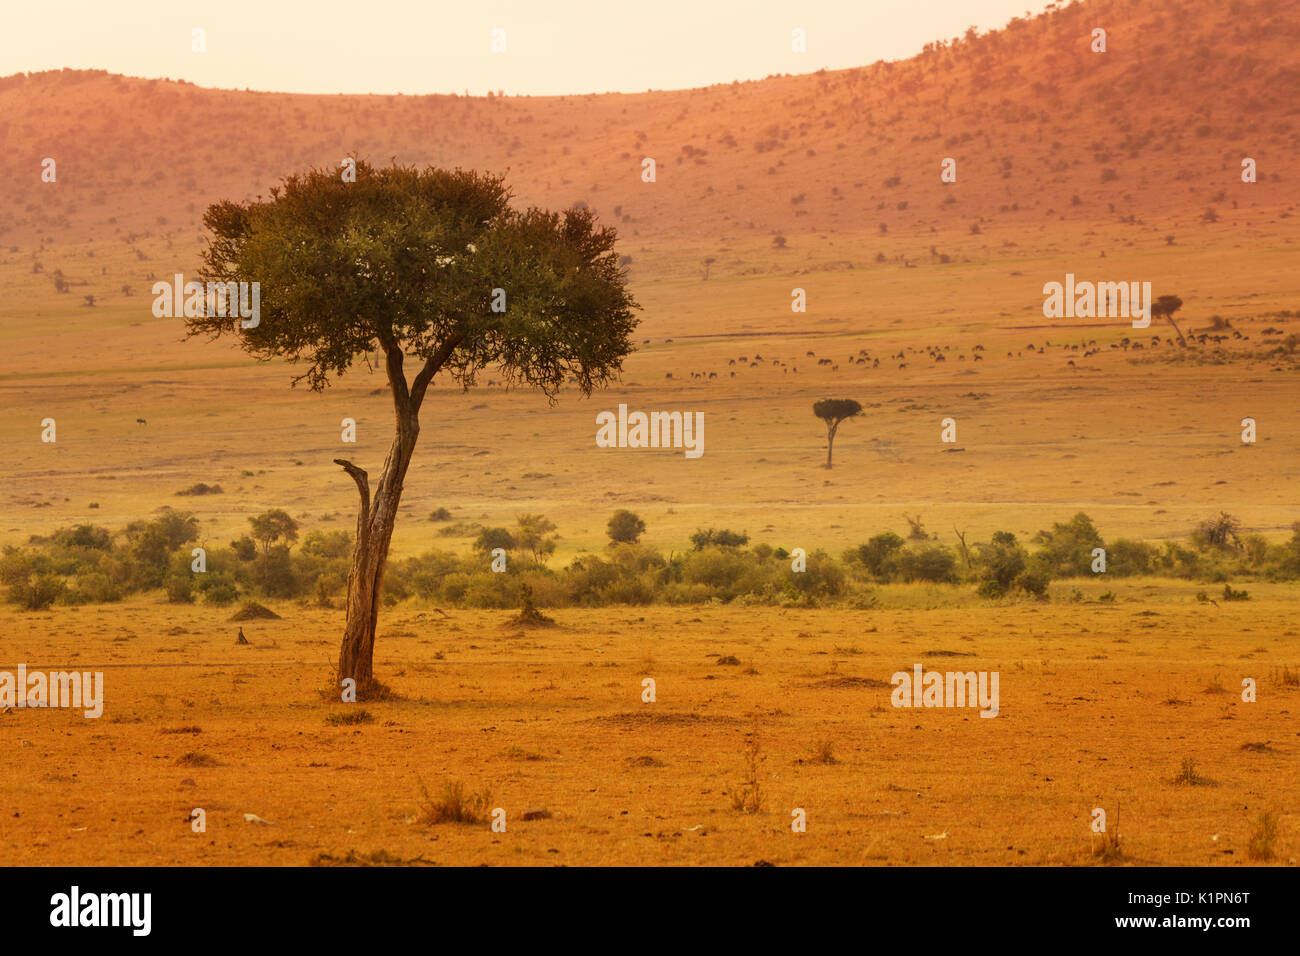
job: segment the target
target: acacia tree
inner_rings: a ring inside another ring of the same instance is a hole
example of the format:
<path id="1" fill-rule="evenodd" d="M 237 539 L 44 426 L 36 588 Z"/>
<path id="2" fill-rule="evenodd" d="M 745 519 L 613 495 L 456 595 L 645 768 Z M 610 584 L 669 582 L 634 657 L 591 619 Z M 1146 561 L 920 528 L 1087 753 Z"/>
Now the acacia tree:
<path id="1" fill-rule="evenodd" d="M 1161 295 L 1150 306 L 1150 312 L 1151 318 L 1165 317 L 1174 329 L 1183 345 L 1186 345 L 1186 339 L 1175 321 L 1173 317 L 1175 312 L 1183 306 L 1183 300 L 1175 295 Z"/>
<path id="2" fill-rule="evenodd" d="M 261 360 L 285 358 L 308 367 L 292 380 L 320 392 L 370 350 L 382 356 L 394 407 L 395 434 L 373 493 L 367 471 L 348 460 L 334 459 L 355 482 L 360 498 L 348 585 L 346 619 L 338 663 L 338 679 L 354 678 L 360 691 L 373 683 L 373 648 L 385 565 L 405 478 L 420 430 L 420 411 L 430 384 L 440 372 L 467 390 L 485 368 L 496 370 L 509 384 L 536 387 L 552 402 L 567 378 L 585 395 L 615 379 L 631 346 L 637 308 L 614 250 L 617 235 L 585 208 L 557 212 L 511 209 L 511 194 L 501 178 L 472 171 L 398 166 L 378 168 L 359 160 L 354 182 L 345 182 L 337 171 L 318 169 L 286 178 L 265 201 L 215 203 L 205 213 L 204 222 L 211 234 L 200 277 L 206 282 L 260 282 L 260 321 L 252 326 L 214 314 L 187 319 L 188 336 L 237 334 L 243 349 Z"/>
<path id="3" fill-rule="evenodd" d="M 863 409 L 858 401 L 850 399 L 823 399 L 815 403 L 813 407 L 814 414 L 826 422 L 828 441 L 828 450 L 826 466 L 829 470 L 832 466 L 832 453 L 834 437 L 839 426 L 842 422 L 861 413 Z"/>

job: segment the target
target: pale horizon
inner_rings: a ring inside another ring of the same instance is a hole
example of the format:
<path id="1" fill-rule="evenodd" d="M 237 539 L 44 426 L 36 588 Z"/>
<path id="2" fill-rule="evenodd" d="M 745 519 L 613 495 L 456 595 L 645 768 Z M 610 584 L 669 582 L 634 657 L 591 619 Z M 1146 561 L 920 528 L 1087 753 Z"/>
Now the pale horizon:
<path id="1" fill-rule="evenodd" d="M 100 70 L 144 78 L 182 80 L 204 87 L 284 93 L 410 95 L 462 93 L 545 96 L 694 88 L 771 76 L 851 68 L 914 56 L 928 43 L 960 36 L 972 25 L 982 32 L 1003 27 L 1012 17 L 1041 14 L 1046 0 L 918 0 L 906 5 L 815 0 L 799 6 L 770 0 L 702 4 L 665 0 L 650 8 L 616 8 L 589 0 L 555 0 L 544 4 L 496 0 L 443 11 L 433 4 L 377 0 L 362 7 L 336 0 L 315 4 L 309 23 L 296 22 L 297 13 L 244 0 L 192 4 L 180 11 L 164 0 L 136 0 L 120 9 L 89 0 L 58 1 L 12 9 L 0 45 L 0 76 L 63 69 Z M 793 29 L 806 30 L 807 53 L 791 51 Z M 505 29 L 506 52 L 492 53 L 492 29 Z M 206 52 L 192 52 L 193 28 L 205 30 Z"/>

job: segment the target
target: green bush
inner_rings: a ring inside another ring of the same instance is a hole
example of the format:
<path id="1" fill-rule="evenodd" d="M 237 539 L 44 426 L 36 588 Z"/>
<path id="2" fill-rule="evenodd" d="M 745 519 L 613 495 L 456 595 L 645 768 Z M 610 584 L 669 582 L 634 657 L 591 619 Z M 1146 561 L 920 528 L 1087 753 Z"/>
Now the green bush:
<path id="1" fill-rule="evenodd" d="M 726 529 L 719 530 L 711 528 L 706 530 L 698 530 L 690 536 L 693 549 L 699 551 L 709 547 L 719 547 L 738 548 L 748 543 L 749 539 L 748 535 L 734 532 Z"/>
<path id="2" fill-rule="evenodd" d="M 948 549 L 939 545 L 932 545 L 918 549 L 908 548 L 897 553 L 898 578 L 906 582 L 919 581 L 941 583 L 957 583 L 956 556 Z"/>
<path id="3" fill-rule="evenodd" d="M 617 544 L 624 543 L 633 544 L 637 542 L 646 529 L 645 523 L 637 514 L 625 509 L 620 509 L 613 514 L 607 525 L 607 533 L 612 543 Z"/>
<path id="4" fill-rule="evenodd" d="M 35 611 L 44 609 L 52 605 L 66 591 L 66 584 L 62 579 L 51 573 L 33 574 L 28 580 L 10 587 L 7 595 L 9 600 L 26 610 Z"/>
<path id="5" fill-rule="evenodd" d="M 1092 552 L 1095 548 L 1104 548 L 1104 543 L 1089 517 L 1080 511 L 1067 523 L 1055 523 L 1050 531 L 1040 531 L 1033 540 L 1041 545 L 1040 553 L 1046 571 L 1056 577 L 1082 576 L 1090 574 L 1093 559 Z"/>
<path id="6" fill-rule="evenodd" d="M 1017 543 L 1014 534 L 999 531 L 993 535 L 990 543 L 977 545 L 975 562 L 978 584 L 977 592 L 983 597 L 995 599 L 1004 597 L 1013 589 L 1026 569 L 1027 557 L 1026 550 Z"/>
<path id="7" fill-rule="evenodd" d="M 1150 574 L 1155 567 L 1159 557 L 1160 550 L 1144 542 L 1121 538 L 1116 540 L 1107 546 L 1107 574 L 1124 577 Z"/>

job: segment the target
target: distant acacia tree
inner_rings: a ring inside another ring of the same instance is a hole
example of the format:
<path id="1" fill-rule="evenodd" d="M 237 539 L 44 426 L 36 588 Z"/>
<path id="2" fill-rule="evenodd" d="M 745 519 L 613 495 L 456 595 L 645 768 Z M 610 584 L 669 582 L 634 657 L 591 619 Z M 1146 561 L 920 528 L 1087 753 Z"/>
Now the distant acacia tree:
<path id="1" fill-rule="evenodd" d="M 1201 521 L 1191 536 L 1195 543 L 1222 549 L 1241 547 L 1241 521 L 1236 517 L 1221 511 L 1218 516 Z"/>
<path id="2" fill-rule="evenodd" d="M 1182 343 L 1186 345 L 1186 339 L 1173 318 L 1174 313 L 1183 305 L 1183 300 L 1175 295 L 1164 295 L 1159 297 L 1150 305 L 1151 319 L 1163 318 L 1167 319 L 1178 335 Z"/>
<path id="3" fill-rule="evenodd" d="M 615 378 L 631 350 L 636 308 L 614 250 L 616 231 L 598 225 L 590 209 L 570 209 L 563 213 L 509 207 L 510 193 L 501 178 L 472 171 L 394 166 L 379 169 L 358 160 L 354 182 L 345 182 L 337 170 L 319 169 L 285 179 L 268 200 L 216 203 L 207 209 L 203 222 L 211 234 L 200 277 L 206 282 L 260 282 L 260 321 L 251 327 L 214 314 L 187 319 L 188 335 L 238 335 L 242 349 L 261 359 L 285 358 L 308 366 L 296 379 L 319 392 L 371 350 L 382 356 L 394 407 L 395 435 L 373 492 L 367 471 L 345 459 L 334 459 L 356 483 L 360 498 L 338 670 L 339 679 L 354 678 L 359 691 L 373 684 L 373 649 L 384 571 L 403 485 L 420 430 L 419 414 L 428 388 L 440 371 L 467 389 L 484 369 L 494 369 L 509 383 L 536 387 L 552 401 L 569 378 L 585 396 Z"/>
<path id="4" fill-rule="evenodd" d="M 281 509 L 272 509 L 260 515 L 248 519 L 251 526 L 251 538 L 261 546 L 263 554 L 268 554 L 271 546 L 283 538 L 286 543 L 297 540 L 299 527 L 297 523 L 288 513 Z"/>
<path id="5" fill-rule="evenodd" d="M 832 457 L 833 443 L 837 429 L 842 422 L 861 413 L 863 409 L 858 401 L 850 399 L 824 399 L 815 403 L 813 407 L 814 414 L 825 422 L 827 429 L 828 449 L 826 466 L 829 470 L 832 466 Z"/>
<path id="6" fill-rule="evenodd" d="M 541 564 L 555 551 L 557 544 L 555 536 L 551 534 L 557 527 L 554 522 L 540 514 L 523 514 L 517 516 L 517 530 L 513 535 L 517 547 L 530 552 L 535 563 Z"/>

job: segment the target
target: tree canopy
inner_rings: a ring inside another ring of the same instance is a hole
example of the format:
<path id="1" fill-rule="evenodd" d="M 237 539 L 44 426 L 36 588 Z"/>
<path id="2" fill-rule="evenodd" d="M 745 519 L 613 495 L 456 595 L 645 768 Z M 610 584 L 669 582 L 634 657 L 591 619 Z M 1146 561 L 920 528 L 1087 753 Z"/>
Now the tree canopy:
<path id="1" fill-rule="evenodd" d="M 355 182 L 345 182 L 336 171 L 318 169 L 289 177 L 263 201 L 214 203 L 203 219 L 212 234 L 200 274 L 204 282 L 260 282 L 259 324 L 247 329 L 223 316 L 207 315 L 187 319 L 188 335 L 239 333 L 243 349 L 262 359 L 285 357 L 309 366 L 296 380 L 320 391 L 370 349 L 384 350 L 391 379 L 406 355 L 425 360 L 407 392 L 404 376 L 395 398 L 420 402 L 433 374 L 442 369 L 467 388 L 485 367 L 493 367 L 509 382 L 535 386 L 551 398 L 570 375 L 585 394 L 615 378 L 630 348 L 636 304 L 627 291 L 614 247 L 615 231 L 598 225 L 591 210 L 577 207 L 561 213 L 509 207 L 510 192 L 501 178 L 472 171 L 394 166 L 378 168 L 359 160 Z"/>

